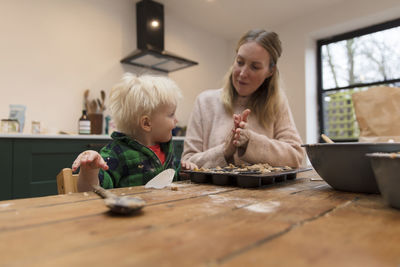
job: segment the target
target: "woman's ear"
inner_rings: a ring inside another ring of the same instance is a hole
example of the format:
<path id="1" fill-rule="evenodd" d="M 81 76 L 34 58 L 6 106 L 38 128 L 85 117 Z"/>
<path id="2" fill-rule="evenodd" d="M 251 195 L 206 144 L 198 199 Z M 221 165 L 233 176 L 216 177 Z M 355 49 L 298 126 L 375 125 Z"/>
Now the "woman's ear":
<path id="1" fill-rule="evenodd" d="M 140 125 L 143 130 L 147 132 L 150 132 L 151 130 L 151 120 L 149 116 L 145 115 L 141 117 L 140 121 Z"/>
<path id="2" fill-rule="evenodd" d="M 275 65 L 274 65 L 270 67 L 269 70 L 269 74 L 268 78 L 272 76 L 274 73 L 276 69 Z"/>

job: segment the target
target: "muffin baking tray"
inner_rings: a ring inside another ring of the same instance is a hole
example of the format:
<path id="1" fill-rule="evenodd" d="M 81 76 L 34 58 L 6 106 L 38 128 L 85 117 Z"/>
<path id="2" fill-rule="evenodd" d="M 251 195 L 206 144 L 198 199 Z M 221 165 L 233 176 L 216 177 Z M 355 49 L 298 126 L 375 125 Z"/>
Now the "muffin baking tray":
<path id="1" fill-rule="evenodd" d="M 311 168 L 302 168 L 292 169 L 280 168 L 278 167 L 279 170 L 267 173 L 263 173 L 259 171 L 253 170 L 243 171 L 239 171 L 227 169 L 208 169 L 207 171 L 197 170 L 182 170 L 182 172 L 187 173 L 190 177 L 190 181 L 197 183 L 211 183 L 217 185 L 227 185 L 243 187 L 248 188 L 255 187 L 259 187 L 265 185 L 281 182 L 288 180 L 292 180 L 296 179 L 297 173 L 311 170 Z"/>

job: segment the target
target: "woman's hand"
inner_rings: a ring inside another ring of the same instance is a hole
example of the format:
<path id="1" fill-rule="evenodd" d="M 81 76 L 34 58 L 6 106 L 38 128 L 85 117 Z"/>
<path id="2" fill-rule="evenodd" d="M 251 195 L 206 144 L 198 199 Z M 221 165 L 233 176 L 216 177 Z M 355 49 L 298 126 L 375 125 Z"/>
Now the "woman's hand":
<path id="1" fill-rule="evenodd" d="M 247 147 L 247 146 L 249 139 L 249 132 L 247 129 L 243 128 L 237 128 L 235 132 L 234 140 L 233 141 L 233 145 L 237 147 L 243 147 L 243 148 Z"/>
<path id="2" fill-rule="evenodd" d="M 234 132 L 233 140 L 233 144 L 234 146 L 246 150 L 249 139 L 249 132 L 247 128 L 248 117 L 251 112 L 251 110 L 249 109 L 245 109 L 241 115 L 234 114 L 234 122 L 237 126 Z"/>
<path id="3" fill-rule="evenodd" d="M 182 159 L 181 164 L 181 168 L 184 170 L 192 170 L 196 168 L 198 168 L 198 166 L 197 165 L 193 163 L 188 161 L 183 161 Z"/>
<path id="4" fill-rule="evenodd" d="M 233 161 L 233 155 L 239 147 L 242 151 L 246 150 L 249 139 L 249 134 L 247 128 L 246 130 L 247 125 L 248 117 L 251 112 L 251 109 L 246 109 L 240 114 L 234 114 L 233 117 L 234 126 L 231 133 L 227 137 L 224 147 L 224 156 L 227 162 L 229 163 Z"/>
<path id="5" fill-rule="evenodd" d="M 90 170 L 102 168 L 104 170 L 108 170 L 108 166 L 106 162 L 104 160 L 99 153 L 93 150 L 88 150 L 81 153 L 74 162 L 72 166 L 72 171 L 74 172 L 80 167 L 82 171 L 86 170 Z"/>
<path id="6" fill-rule="evenodd" d="M 227 163 L 233 163 L 233 156 L 236 151 L 236 146 L 233 144 L 235 131 L 235 126 L 227 136 L 225 140 L 224 147 L 224 157 Z"/>

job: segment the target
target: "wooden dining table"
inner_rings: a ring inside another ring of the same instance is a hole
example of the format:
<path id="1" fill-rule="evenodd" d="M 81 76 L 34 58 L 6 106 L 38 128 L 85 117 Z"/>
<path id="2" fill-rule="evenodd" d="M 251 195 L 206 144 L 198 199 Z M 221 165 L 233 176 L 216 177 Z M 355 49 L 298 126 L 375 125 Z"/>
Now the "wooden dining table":
<path id="1" fill-rule="evenodd" d="M 400 210 L 389 207 L 379 194 L 366 194 L 336 191 L 327 184 L 313 171 L 298 174 L 296 179 L 279 182 L 256 188 L 245 188 L 207 184 L 198 184 L 188 181 L 181 181 L 162 189 L 147 189 L 142 186 L 113 189 L 114 194 L 139 197 L 146 201 L 146 206 L 138 212 L 128 216 L 121 216 L 110 213 L 103 200 L 91 192 L 2 201 L 0 203 L 0 266 L 400 266 Z"/>

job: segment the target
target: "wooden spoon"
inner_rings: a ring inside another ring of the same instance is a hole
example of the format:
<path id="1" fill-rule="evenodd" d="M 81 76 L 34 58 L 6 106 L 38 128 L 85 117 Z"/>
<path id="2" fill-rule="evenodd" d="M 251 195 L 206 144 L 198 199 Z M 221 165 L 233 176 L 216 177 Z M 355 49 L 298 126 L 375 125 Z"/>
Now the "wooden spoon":
<path id="1" fill-rule="evenodd" d="M 90 104 L 90 110 L 92 110 L 88 113 L 97 113 L 97 104 L 96 100 L 92 100 Z"/>
<path id="2" fill-rule="evenodd" d="M 327 143 L 334 143 L 327 135 L 323 134 L 321 134 L 322 139 Z"/>
<path id="3" fill-rule="evenodd" d="M 119 197 L 112 193 L 104 189 L 98 185 L 93 185 L 94 190 L 93 191 L 104 199 L 106 205 L 110 210 L 110 211 L 118 214 L 127 215 L 139 210 L 144 207 L 145 203 L 145 201 L 140 198 L 125 196 Z"/>
<path id="4" fill-rule="evenodd" d="M 89 94 L 89 89 L 86 89 L 84 93 L 84 103 L 86 111 L 89 113 L 89 98 L 88 100 Z"/>
<path id="5" fill-rule="evenodd" d="M 105 106 L 105 101 L 106 95 L 104 90 L 101 90 L 101 94 L 102 106 L 102 111 L 104 111 L 106 107 Z"/>

